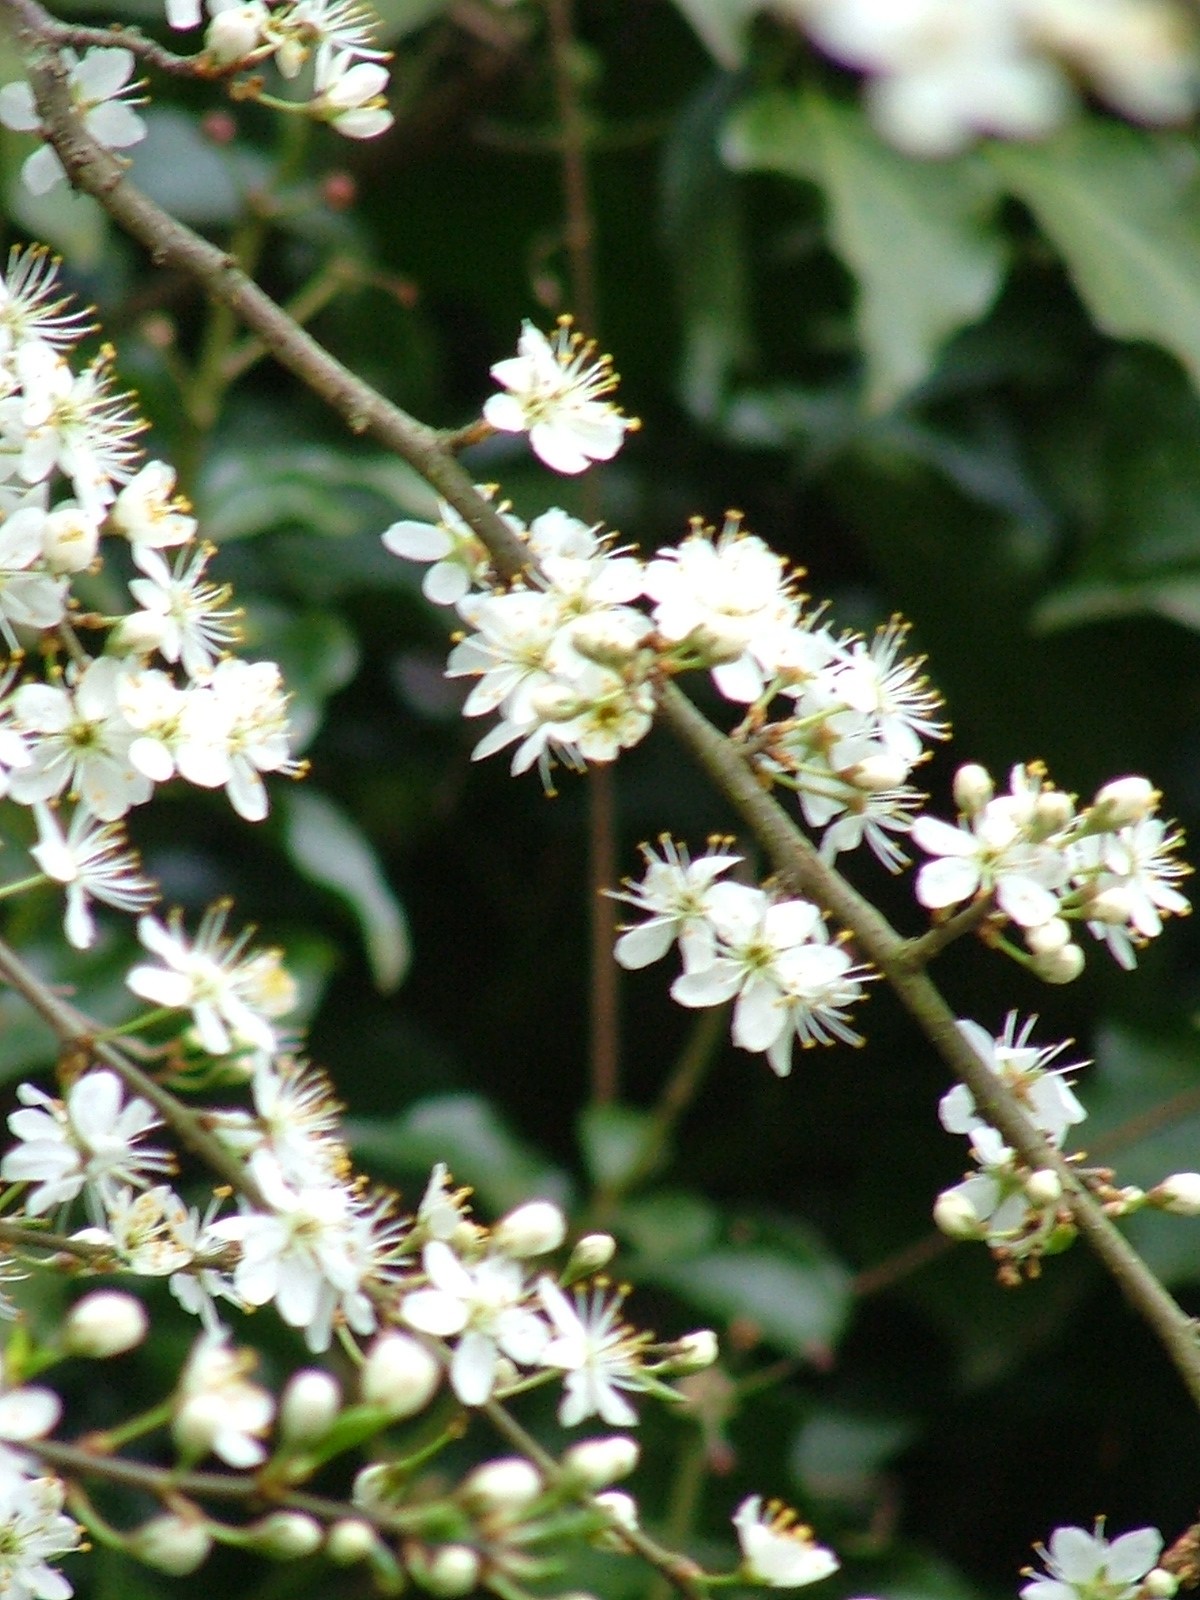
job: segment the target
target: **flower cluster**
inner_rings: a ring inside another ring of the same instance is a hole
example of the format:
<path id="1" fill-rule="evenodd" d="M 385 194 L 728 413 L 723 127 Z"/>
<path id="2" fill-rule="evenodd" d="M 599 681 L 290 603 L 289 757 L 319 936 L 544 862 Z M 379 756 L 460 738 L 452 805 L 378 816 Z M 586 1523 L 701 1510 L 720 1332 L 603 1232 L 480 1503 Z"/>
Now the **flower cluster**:
<path id="1" fill-rule="evenodd" d="M 75 371 L 69 355 L 90 324 L 59 291 L 55 262 L 42 250 L 12 251 L 0 289 L 0 627 L 11 661 L 0 681 L 0 793 L 32 809 L 39 836 L 30 853 L 41 875 L 66 889 L 68 939 L 79 948 L 95 940 L 91 900 L 136 913 L 157 897 L 124 840 L 122 818 L 149 799 L 156 785 L 177 776 L 204 788 L 224 788 L 239 815 L 257 821 L 268 812 L 263 772 L 298 772 L 288 752 L 286 697 L 274 662 L 244 662 L 228 653 L 239 637 L 228 588 L 204 578 L 213 549 L 198 540 L 196 519 L 175 491 L 174 471 L 159 461 L 141 464 L 137 441 L 143 427 L 129 399 L 113 387 L 110 349 Z M 95 572 L 113 549 L 127 551 L 137 574 L 129 580 L 130 610 L 110 617 L 79 610 L 70 589 L 74 579 Z M 103 633 L 103 651 L 89 655 L 86 638 Z M 64 798 L 71 802 L 69 820 L 56 809 Z"/>
<path id="2" fill-rule="evenodd" d="M 980 134 L 1032 139 L 1048 135 L 1075 106 L 1074 82 L 1081 82 L 1123 115 L 1151 124 L 1179 122 L 1191 114 L 1200 99 L 1200 66 L 1194 26 L 1181 8 L 1165 0 L 998 0 L 966 5 L 957 0 L 917 0 L 899 7 L 891 0 L 785 0 L 781 8 L 795 15 L 817 43 L 840 61 L 871 75 L 866 101 L 880 132 L 911 155 L 952 156 Z"/>
<path id="3" fill-rule="evenodd" d="M 81 59 L 69 48 L 62 53 L 68 66 L 67 85 L 71 106 L 89 136 L 106 149 L 125 149 L 146 137 L 146 125 L 134 110 L 130 100 L 138 86 L 131 82 L 136 58 L 127 48 L 92 46 Z M 15 131 L 40 134 L 41 122 L 30 84 L 19 79 L 0 87 L 0 123 Z M 67 176 L 55 149 L 43 143 L 26 160 L 22 168 L 22 180 L 34 195 L 42 195 Z"/>
<path id="4" fill-rule="evenodd" d="M 841 942 L 831 940 L 820 908 L 805 899 L 776 897 L 763 889 L 717 878 L 742 858 L 715 849 L 691 863 L 685 851 L 664 837 L 661 857 L 644 845 L 646 870 L 642 880 L 616 896 L 649 913 L 647 920 L 624 930 L 614 950 L 619 964 L 635 970 L 665 956 L 673 940 L 678 943 L 684 969 L 671 986 L 672 998 L 689 1009 L 735 1002 L 731 1035 L 738 1048 L 764 1054 L 779 1076 L 789 1074 L 794 1039 L 806 1048 L 839 1040 L 852 1044 L 862 1042 L 847 1020 L 847 1010 L 860 999 L 867 974 Z"/>
<path id="5" fill-rule="evenodd" d="M 1001 944 L 1048 982 L 1065 983 L 1077 977 L 1084 964 L 1083 949 L 1073 941 L 1071 923 L 1082 921 L 1126 970 L 1136 965 L 1136 951 L 1161 932 L 1164 917 L 1188 913 L 1189 902 L 1175 885 L 1192 870 L 1176 856 L 1183 835 L 1156 815 L 1159 796 L 1145 778 L 1129 776 L 1103 785 L 1090 805 L 1080 809 L 1072 796 L 1053 787 L 1040 763 L 1012 768 L 1008 793 L 996 795 L 991 775 L 973 763 L 959 769 L 953 787 L 960 814 L 958 826 L 924 815 L 913 824 L 912 838 L 931 858 L 916 875 L 916 894 L 922 904 L 938 913 L 978 898 L 991 904 L 986 927 L 989 942 Z M 1026 952 L 1006 944 L 999 931 L 1010 921 L 1022 931 Z"/>

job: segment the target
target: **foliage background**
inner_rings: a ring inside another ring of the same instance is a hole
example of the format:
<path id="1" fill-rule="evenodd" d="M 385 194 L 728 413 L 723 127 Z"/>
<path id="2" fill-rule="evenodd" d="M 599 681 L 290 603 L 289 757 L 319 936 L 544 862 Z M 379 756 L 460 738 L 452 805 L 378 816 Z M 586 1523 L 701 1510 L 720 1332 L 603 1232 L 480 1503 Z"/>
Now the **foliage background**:
<path id="1" fill-rule="evenodd" d="M 621 1101 L 597 1108 L 588 1085 L 588 781 L 565 775 L 554 800 L 495 761 L 474 767 L 458 688 L 440 677 L 448 626 L 377 538 L 388 522 L 432 505 L 408 469 L 353 441 L 285 376 L 260 363 L 226 390 L 216 375 L 232 334 L 184 282 L 163 279 L 82 200 L 58 193 L 34 205 L 17 185 L 26 142 L 4 132 L 0 150 L 9 242 L 43 236 L 65 252 L 70 284 L 97 305 L 120 359 L 239 591 L 254 652 L 279 656 L 294 688 L 312 774 L 251 831 L 216 798 L 171 795 L 134 827 L 167 896 L 194 911 L 221 892 L 292 953 L 313 1019 L 312 1049 L 349 1103 L 364 1165 L 417 1197 L 432 1159 L 448 1159 L 490 1212 L 532 1192 L 553 1193 L 622 1237 L 635 1321 L 671 1335 L 710 1321 L 723 1333 L 729 1379 L 701 1384 L 686 1416 L 648 1419 L 650 1463 L 636 1484 L 652 1521 L 686 1539 L 718 1540 L 740 1495 L 766 1488 L 794 1500 L 847 1561 L 828 1593 L 934 1597 L 1010 1593 L 1031 1542 L 1062 1522 L 1158 1523 L 1171 1538 L 1194 1513 L 1199 1429 L 1168 1368 L 1080 1247 L 1016 1292 L 998 1289 L 986 1258 L 933 1235 L 929 1205 L 965 1159 L 935 1122 L 941 1070 L 883 991 L 870 999 L 866 1049 L 813 1052 L 786 1082 L 723 1045 L 655 1171 L 622 1197 L 633 1151 L 691 1030 L 658 969 L 623 980 Z M 1147 771 L 1194 833 L 1200 808 L 1200 148 L 1193 130 L 1151 134 L 1090 109 L 1043 147 L 984 146 L 952 163 L 916 163 L 883 147 L 861 116 L 854 78 L 818 58 L 786 20 L 720 0 L 579 0 L 571 71 L 588 126 L 600 332 L 643 427 L 592 490 L 542 471 L 519 440 L 497 439 L 467 459 L 530 516 L 552 503 L 605 519 L 646 552 L 732 507 L 797 562 L 847 626 L 906 615 L 955 722 L 954 746 L 925 770 L 942 815 L 955 762 L 1046 760 L 1059 783 L 1082 794 L 1121 771 Z M 133 176 L 182 218 L 259 259 L 261 281 L 282 300 L 331 270 L 343 285 L 312 323 L 333 351 L 426 422 L 468 422 L 526 315 L 543 325 L 571 305 L 550 48 L 540 12 L 467 0 L 389 0 L 398 126 L 361 148 L 158 83 Z M 1195 1032 L 1200 946 L 1185 923 L 1124 979 L 1098 949 L 1070 990 L 1049 992 L 981 949 L 954 947 L 938 974 L 958 1010 L 998 1030 L 1009 1007 L 1040 1011 L 1039 1040 L 1078 1039 L 1089 1148 L 1129 1182 L 1200 1163 L 1200 1087 Z M 616 777 L 621 870 L 636 871 L 636 843 L 668 828 L 694 845 L 729 821 L 662 734 L 621 762 Z M 358 1577 L 233 1562 L 192 1582 L 257 1595 L 357 1593 Z M 1200 1310 L 1197 1224 L 1147 1217 L 1132 1231 L 1187 1306 Z M 0 1002 L 0 1068 L 9 1080 L 46 1056 L 46 1043 L 8 1000 Z M 908 932 L 922 926 L 909 881 L 856 861 L 849 871 Z M 89 1006 L 115 1016 L 126 949 L 112 936 L 80 985 Z M 178 1351 L 166 1337 L 111 1380 L 151 1391 Z M 104 1558 L 94 1592 L 154 1596 L 159 1580 Z M 55 909 L 14 912 L 53 968 Z M 617 1596 L 622 1570 L 610 1563 L 571 1579 Z M 125 1401 L 100 1387 L 86 1397 L 98 1424 Z M 120 11 L 157 33 L 157 5 Z"/>

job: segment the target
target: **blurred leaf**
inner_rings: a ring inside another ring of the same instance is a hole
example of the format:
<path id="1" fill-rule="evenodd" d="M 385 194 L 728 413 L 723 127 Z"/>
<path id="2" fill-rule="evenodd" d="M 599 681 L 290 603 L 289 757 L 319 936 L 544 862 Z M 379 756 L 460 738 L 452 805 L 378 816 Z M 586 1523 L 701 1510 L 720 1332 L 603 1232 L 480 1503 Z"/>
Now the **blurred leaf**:
<path id="1" fill-rule="evenodd" d="M 363 495 L 368 494 L 410 517 L 437 517 L 437 497 L 407 464 L 392 456 L 368 456 L 330 448 L 302 445 L 274 451 L 243 451 L 225 446 L 202 477 L 196 499 L 205 534 L 216 542 L 253 536 L 282 527 L 298 526 L 335 538 L 344 538 L 362 531 L 365 509 Z"/>
<path id="2" fill-rule="evenodd" d="M 73 269 L 79 272 L 95 270 L 102 260 L 108 236 L 108 223 L 104 211 L 93 197 L 77 193 L 64 180 L 42 195 L 33 195 L 21 180 L 20 171 L 25 159 L 36 147 L 32 139 L 0 128 L 0 152 L 4 177 L 4 210 L 29 239 L 45 242 L 71 260 Z"/>
<path id="3" fill-rule="evenodd" d="M 855 106 L 839 104 L 812 88 L 802 91 L 768 90 L 749 98 L 728 121 L 723 142 L 724 157 L 733 168 L 774 170 L 816 183 L 825 192 L 832 245 L 858 280 L 857 327 L 866 367 L 866 405 L 873 411 L 885 410 L 930 374 L 946 338 L 987 311 L 1000 286 L 1006 256 L 1000 236 L 987 225 L 1000 191 L 995 179 L 974 156 L 934 164 L 909 159 L 882 143 Z"/>
<path id="4" fill-rule="evenodd" d="M 745 60 L 749 20 L 762 6 L 762 0 L 673 0 L 678 9 L 685 17 L 718 64 L 731 72 L 742 66 Z"/>
<path id="5" fill-rule="evenodd" d="M 519 1140 L 488 1101 L 473 1094 L 437 1096 L 417 1102 L 403 1115 L 389 1122 L 356 1119 L 346 1125 L 354 1151 L 383 1170 L 426 1177 L 436 1162 L 446 1162 L 457 1180 L 472 1186 L 488 1210 L 498 1214 L 532 1197 L 548 1198 L 564 1206 L 569 1205 L 571 1186 L 569 1177 L 533 1147 Z"/>
<path id="6" fill-rule="evenodd" d="M 331 799 L 308 787 L 285 796 L 286 842 L 289 856 L 309 879 L 328 888 L 345 900 L 358 919 L 375 983 L 382 992 L 389 993 L 401 983 L 411 961 L 411 949 L 405 913 L 387 882 L 376 853 L 363 832 Z"/>
<path id="7" fill-rule="evenodd" d="M 797 1434 L 788 1459 L 791 1474 L 805 1495 L 820 1499 L 856 1502 L 870 1498 L 878 1472 L 919 1434 L 919 1424 L 913 1419 L 862 1415 L 840 1410 L 826 1410 L 812 1415 Z"/>
<path id="8" fill-rule="evenodd" d="M 131 150 L 131 179 L 153 200 L 184 222 L 197 226 L 228 225 L 236 220 L 242 211 L 243 188 L 236 180 L 225 151 L 202 133 L 194 117 L 175 107 L 149 107 L 143 114 L 147 127 L 147 138 Z"/>
<path id="9" fill-rule="evenodd" d="M 247 606 L 244 627 L 247 656 L 277 660 L 291 696 L 289 715 L 292 753 L 300 753 L 313 738 L 321 722 L 327 700 L 353 679 L 359 666 L 359 647 L 348 626 L 336 615 L 326 611 L 300 610 L 256 599 Z"/>
<path id="10" fill-rule="evenodd" d="M 1034 627 L 1044 632 L 1142 614 L 1156 615 L 1200 632 L 1200 577 L 1172 576 L 1155 581 L 1127 582 L 1084 580 L 1057 588 L 1035 607 L 1032 617 Z"/>
<path id="11" fill-rule="evenodd" d="M 449 9 L 451 0 L 372 0 L 372 9 L 379 19 L 378 35 L 383 43 L 392 44 L 416 31 Z"/>
<path id="12" fill-rule="evenodd" d="M 730 81 L 723 78 L 707 83 L 675 120 L 663 159 L 663 233 L 673 266 L 684 339 L 680 376 L 681 399 L 695 418 L 709 423 L 718 415 L 732 370 L 745 361 L 750 348 L 750 289 L 739 186 L 717 155 L 717 130 L 728 109 Z"/>
<path id="13" fill-rule="evenodd" d="M 716 1207 L 699 1195 L 684 1191 L 665 1191 L 623 1201 L 613 1219 L 613 1229 L 621 1238 L 634 1246 L 640 1257 L 657 1260 L 691 1256 L 707 1248 L 714 1241 L 720 1222 L 720 1215 Z"/>
<path id="14" fill-rule="evenodd" d="M 1177 141 L 1139 131 L 1109 119 L 1076 118 L 1053 138 L 1037 145 L 997 140 L 988 142 L 987 158 L 1008 189 L 1029 207 L 1060 255 L 1098 327 L 1117 338 L 1152 340 L 1176 354 L 1200 387 L 1200 203 L 1195 155 Z"/>
<path id="15" fill-rule="evenodd" d="M 850 1311 L 850 1275 L 844 1265 L 812 1236 L 797 1229 L 786 1247 L 782 1242 L 736 1248 L 729 1246 L 703 1253 L 691 1259 L 653 1261 L 645 1265 L 642 1276 L 679 1294 L 702 1313 L 726 1324 L 736 1319 L 753 1325 L 767 1342 L 792 1355 L 808 1359 L 820 1358 L 836 1345 Z"/>
<path id="16" fill-rule="evenodd" d="M 652 1119 L 649 1113 L 633 1107 L 613 1104 L 603 1105 L 593 1104 L 585 1108 L 579 1119 L 579 1138 L 589 1175 L 596 1186 L 606 1189 L 619 1189 L 624 1186 L 641 1157 Z"/>

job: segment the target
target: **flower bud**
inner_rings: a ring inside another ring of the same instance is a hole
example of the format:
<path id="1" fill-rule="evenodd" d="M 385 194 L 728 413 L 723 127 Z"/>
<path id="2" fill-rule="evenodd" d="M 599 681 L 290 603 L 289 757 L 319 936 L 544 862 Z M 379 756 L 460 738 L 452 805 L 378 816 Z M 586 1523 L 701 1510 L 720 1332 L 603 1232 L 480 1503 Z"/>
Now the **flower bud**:
<path id="1" fill-rule="evenodd" d="M 846 780 L 857 788 L 868 793 L 879 793 L 899 787 L 907 780 L 910 765 L 896 755 L 879 754 L 865 758 L 841 774 Z"/>
<path id="2" fill-rule="evenodd" d="M 96 522 L 80 506 L 64 505 L 50 512 L 45 518 L 41 532 L 42 547 L 47 566 L 53 573 L 62 574 L 82 572 L 91 565 L 98 551 L 100 534 Z"/>
<path id="3" fill-rule="evenodd" d="M 565 685 L 549 683 L 535 688 L 529 696 L 529 706 L 535 717 L 542 722 L 566 722 L 579 715 L 587 703 L 576 693 Z"/>
<path id="4" fill-rule="evenodd" d="M 635 656 L 640 647 L 644 630 L 637 630 L 624 620 L 600 612 L 581 618 L 572 628 L 569 635 L 571 645 L 579 655 L 602 666 L 620 670 Z"/>
<path id="5" fill-rule="evenodd" d="M 353 1484 L 351 1498 L 354 1503 L 369 1510 L 377 1510 L 391 1506 L 396 1500 L 401 1480 L 393 1464 L 379 1461 L 363 1468 L 356 1474 Z"/>
<path id="6" fill-rule="evenodd" d="M 486 1463 L 472 1471 L 461 1485 L 461 1496 L 472 1508 L 482 1512 L 497 1511 L 518 1512 L 536 1500 L 543 1491 L 543 1482 L 540 1474 L 532 1464 L 521 1457 L 499 1459 Z"/>
<path id="7" fill-rule="evenodd" d="M 173 1576 L 184 1576 L 194 1571 L 205 1561 L 212 1547 L 212 1538 L 202 1518 L 168 1513 L 151 1519 L 130 1535 L 127 1544 L 129 1551 L 142 1563 Z"/>
<path id="8" fill-rule="evenodd" d="M 1130 775 L 1105 783 L 1097 793 L 1093 802 L 1090 819 L 1094 829 L 1116 829 L 1140 820 L 1154 812 L 1161 795 L 1145 777 Z"/>
<path id="9" fill-rule="evenodd" d="M 280 1433 L 285 1442 L 292 1444 L 321 1437 L 328 1431 L 338 1414 L 341 1404 L 341 1390 L 336 1380 L 328 1373 L 319 1369 L 307 1369 L 295 1374 L 286 1385 L 280 1401 L 279 1418 Z"/>
<path id="10" fill-rule="evenodd" d="M 975 1211 L 968 1200 L 955 1189 L 949 1189 L 939 1194 L 933 1209 L 933 1219 L 938 1229 L 950 1238 L 963 1241 L 980 1240 L 985 1233 Z"/>
<path id="11" fill-rule="evenodd" d="M 143 611 L 138 611 L 122 617 L 106 641 L 106 653 L 119 656 L 146 656 L 161 648 L 167 633 L 168 619 Z"/>
<path id="12" fill-rule="evenodd" d="M 616 1252 L 616 1241 L 610 1233 L 592 1233 L 584 1236 L 576 1242 L 563 1275 L 563 1281 L 568 1283 L 602 1270 L 610 1263 Z"/>
<path id="13" fill-rule="evenodd" d="M 517 1207 L 498 1222 L 492 1232 L 492 1243 L 504 1253 L 519 1259 L 541 1255 L 557 1249 L 563 1242 L 566 1232 L 566 1220 L 559 1206 L 545 1200 L 536 1200 Z"/>
<path id="14" fill-rule="evenodd" d="M 1083 970 L 1085 963 L 1083 951 L 1077 944 L 1067 943 L 1057 950 L 1035 956 L 1031 963 L 1033 972 L 1044 981 L 1053 984 L 1066 984 L 1075 980 Z"/>
<path id="15" fill-rule="evenodd" d="M 1057 1173 L 1045 1167 L 1031 1173 L 1024 1183 L 1025 1192 L 1031 1204 L 1039 1208 L 1056 1205 L 1062 1198 L 1062 1185 Z"/>
<path id="16" fill-rule="evenodd" d="M 444 1545 L 421 1560 L 409 1555 L 409 1567 L 415 1580 L 441 1600 L 455 1600 L 470 1593 L 477 1585 L 481 1567 L 480 1558 L 474 1550 L 464 1545 Z"/>
<path id="17" fill-rule="evenodd" d="M 641 1453 L 634 1439 L 626 1435 L 613 1435 L 584 1441 L 568 1449 L 563 1458 L 563 1467 L 582 1485 L 593 1490 L 601 1490 L 629 1475 L 637 1465 Z"/>
<path id="18" fill-rule="evenodd" d="M 953 796 L 958 809 L 965 817 L 972 817 L 994 797 L 994 785 L 991 777 L 983 766 L 973 763 L 966 763 L 958 769 L 953 780 Z"/>
<path id="19" fill-rule="evenodd" d="M 325 1553 L 330 1561 L 339 1566 L 350 1566 L 367 1559 L 375 1552 L 379 1543 L 378 1535 L 370 1523 L 358 1518 L 344 1518 L 331 1525 L 326 1538 Z"/>
<path id="20" fill-rule="evenodd" d="M 610 1490 L 597 1494 L 594 1498 L 595 1504 L 605 1510 L 612 1519 L 616 1529 L 637 1530 L 639 1526 L 639 1514 L 637 1502 L 631 1495 L 622 1491 Z M 612 1547 L 619 1549 L 626 1548 L 619 1538 L 613 1541 Z"/>
<path id="21" fill-rule="evenodd" d="M 360 1378 L 362 1398 L 366 1403 L 379 1406 L 398 1419 L 415 1415 L 429 1403 L 437 1389 L 441 1376 L 441 1368 L 436 1358 L 416 1340 L 402 1333 L 388 1333 L 376 1341 L 362 1369 Z"/>
<path id="22" fill-rule="evenodd" d="M 1071 925 L 1062 917 L 1054 917 L 1045 923 L 1024 930 L 1024 937 L 1027 948 L 1031 954 L 1039 956 L 1051 955 L 1061 950 L 1071 941 Z"/>
<path id="23" fill-rule="evenodd" d="M 205 51 L 215 64 L 225 66 L 241 61 L 257 49 L 262 41 L 263 31 L 269 15 L 267 6 L 260 0 L 249 0 L 243 4 L 220 12 L 212 18 L 205 35 Z"/>
<path id="24" fill-rule="evenodd" d="M 141 1343 L 149 1328 L 149 1320 L 142 1302 L 131 1294 L 114 1290 L 101 1290 L 85 1295 L 68 1313 L 63 1329 L 63 1347 L 69 1354 L 102 1359 L 129 1351 Z"/>
<path id="25" fill-rule="evenodd" d="M 263 1554 L 279 1560 L 294 1560 L 310 1555 L 320 1548 L 324 1538 L 323 1527 L 313 1518 L 300 1512 L 278 1511 L 269 1514 L 246 1530 L 247 1540 L 251 1547 Z"/>
<path id="26" fill-rule="evenodd" d="M 1134 908 L 1132 895 L 1129 889 L 1122 885 L 1114 885 L 1101 891 L 1087 902 L 1086 914 L 1089 921 L 1097 921 L 1116 926 L 1127 926 Z"/>
<path id="27" fill-rule="evenodd" d="M 1075 807 L 1071 796 L 1062 791 L 1046 790 L 1037 796 L 1033 810 L 1033 818 L 1039 836 L 1046 837 L 1058 832 L 1071 822 L 1075 814 Z"/>
<path id="28" fill-rule="evenodd" d="M 1172 1214 L 1184 1216 L 1200 1216 L 1200 1172 L 1179 1172 L 1166 1177 L 1150 1191 L 1149 1202 Z"/>
<path id="29" fill-rule="evenodd" d="M 1160 1567 L 1155 1567 L 1146 1574 L 1142 1581 L 1142 1592 L 1153 1600 L 1171 1600 L 1178 1590 L 1179 1580 L 1176 1575 Z"/>
<path id="30" fill-rule="evenodd" d="M 675 1342 L 668 1357 L 668 1366 L 672 1372 L 681 1374 L 702 1371 L 712 1366 L 718 1360 L 719 1348 L 717 1335 L 712 1329 L 700 1329 L 683 1336 Z"/>

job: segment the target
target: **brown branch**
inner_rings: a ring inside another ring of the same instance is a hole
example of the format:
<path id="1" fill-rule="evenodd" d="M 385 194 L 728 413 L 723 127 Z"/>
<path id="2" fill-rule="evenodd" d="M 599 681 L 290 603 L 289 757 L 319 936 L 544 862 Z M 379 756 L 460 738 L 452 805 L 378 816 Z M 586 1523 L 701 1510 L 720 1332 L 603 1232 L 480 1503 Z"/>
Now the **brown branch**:
<path id="1" fill-rule="evenodd" d="M 115 25 L 105 28 L 63 23 L 50 16 L 28 0 L 10 0 L 10 9 L 25 30 L 33 33 L 46 44 L 58 47 L 126 48 L 148 66 L 172 76 L 213 80 L 229 77 L 241 69 L 241 62 L 217 65 L 204 53 L 186 56 L 170 51 L 134 28 Z"/>

